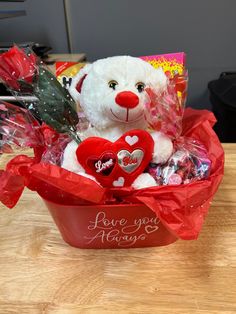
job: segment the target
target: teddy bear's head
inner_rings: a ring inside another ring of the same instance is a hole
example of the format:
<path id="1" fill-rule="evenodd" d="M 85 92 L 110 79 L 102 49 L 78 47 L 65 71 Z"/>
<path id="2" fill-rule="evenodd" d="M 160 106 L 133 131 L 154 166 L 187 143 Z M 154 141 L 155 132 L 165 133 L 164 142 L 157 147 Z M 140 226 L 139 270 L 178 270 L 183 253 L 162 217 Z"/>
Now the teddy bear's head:
<path id="1" fill-rule="evenodd" d="M 127 56 L 118 56 L 103 59 L 96 61 L 92 64 L 87 65 L 73 78 L 70 92 L 74 99 L 79 103 L 87 118 L 96 129 L 101 129 L 114 126 L 120 123 L 130 123 L 144 119 L 144 107 L 146 103 L 150 101 L 144 88 L 149 87 L 162 90 L 166 85 L 167 79 L 162 69 L 156 69 L 148 63 L 138 58 Z"/>

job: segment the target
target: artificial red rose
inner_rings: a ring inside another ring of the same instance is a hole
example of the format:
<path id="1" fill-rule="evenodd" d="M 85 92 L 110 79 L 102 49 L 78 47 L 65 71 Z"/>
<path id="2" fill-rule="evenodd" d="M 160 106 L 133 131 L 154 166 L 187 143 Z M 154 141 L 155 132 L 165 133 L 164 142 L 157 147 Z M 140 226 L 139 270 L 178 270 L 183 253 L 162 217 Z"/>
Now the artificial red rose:
<path id="1" fill-rule="evenodd" d="M 21 91 L 24 84 L 31 84 L 37 72 L 36 61 L 36 57 L 33 53 L 28 55 L 21 49 L 15 46 L 8 51 L 0 55 L 0 79 L 9 87 L 17 91 Z"/>

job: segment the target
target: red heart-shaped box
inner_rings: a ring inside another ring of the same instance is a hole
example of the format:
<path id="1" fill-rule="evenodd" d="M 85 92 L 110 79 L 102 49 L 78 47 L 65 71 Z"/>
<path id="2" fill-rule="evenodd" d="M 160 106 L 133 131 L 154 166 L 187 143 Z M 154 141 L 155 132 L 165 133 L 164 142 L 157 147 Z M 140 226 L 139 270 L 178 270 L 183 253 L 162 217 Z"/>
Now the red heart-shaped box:
<path id="1" fill-rule="evenodd" d="M 116 142 L 112 142 L 103 138 L 97 137 L 90 137 L 83 141 L 78 147 L 76 153 L 78 161 L 87 173 L 95 177 L 97 181 L 105 187 L 117 187 L 130 186 L 140 173 L 141 174 L 145 170 L 152 158 L 154 143 L 150 134 L 143 130 L 132 130 L 122 135 Z"/>

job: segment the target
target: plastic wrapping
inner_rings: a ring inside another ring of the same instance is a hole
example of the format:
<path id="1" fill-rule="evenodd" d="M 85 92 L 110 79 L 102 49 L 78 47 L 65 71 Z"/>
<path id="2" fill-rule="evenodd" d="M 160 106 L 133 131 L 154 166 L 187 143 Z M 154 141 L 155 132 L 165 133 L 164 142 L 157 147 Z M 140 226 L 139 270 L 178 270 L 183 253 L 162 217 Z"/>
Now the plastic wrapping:
<path id="1" fill-rule="evenodd" d="M 65 134 L 59 134 L 44 123 L 41 125 L 28 110 L 5 102 L 0 102 L 0 154 L 11 153 L 19 153 L 28 148 L 33 148 L 39 160 L 53 164 L 60 165 L 62 156 L 66 145 L 71 141 L 70 137 Z"/>
<path id="2" fill-rule="evenodd" d="M 25 51 L 15 46 L 8 51 L 0 55 L 0 78 L 13 95 L 39 120 L 47 124 L 59 133 L 66 133 L 73 139 L 79 143 L 80 139 L 77 133 L 77 125 L 79 122 L 79 118 L 76 109 L 76 104 L 66 89 L 59 83 L 55 77 L 41 62 L 37 62 L 37 59 L 33 52 L 29 51 Z"/>
<path id="3" fill-rule="evenodd" d="M 203 145 L 195 140 L 188 138 L 179 138 L 175 145 L 175 151 L 169 159 L 167 163 L 163 165 L 151 164 L 149 166 L 148 172 L 152 175 L 158 184 L 159 185 L 171 185 L 186 184 L 200 180 L 206 179 L 210 175 L 211 161 L 208 157 L 208 153 Z"/>
<path id="4" fill-rule="evenodd" d="M 36 56 L 30 51 L 26 52 L 16 46 L 15 46 L 5 53 L 0 54 L 0 77 L 9 89 L 14 92 L 19 92 L 23 94 L 27 94 L 32 92 L 34 82 L 38 75 L 38 71 L 37 60 Z"/>
<path id="5" fill-rule="evenodd" d="M 150 128 L 156 131 L 160 131 L 169 136 L 170 138 L 175 139 L 179 137 L 181 133 L 182 129 L 182 121 L 186 99 L 187 93 L 188 74 L 186 71 L 182 74 L 177 74 L 173 76 L 174 77 L 169 76 L 166 89 L 162 91 L 158 92 L 149 88 L 145 89 L 149 96 L 150 100 L 146 103 L 145 112 L 145 116 Z"/>
<path id="6" fill-rule="evenodd" d="M 40 128 L 41 128 L 39 122 L 32 116 L 28 110 L 24 109 L 8 103 L 4 102 L 0 102 L 0 153 L 10 153 L 15 152 L 28 147 L 32 148 L 44 145 L 44 140 Z"/>

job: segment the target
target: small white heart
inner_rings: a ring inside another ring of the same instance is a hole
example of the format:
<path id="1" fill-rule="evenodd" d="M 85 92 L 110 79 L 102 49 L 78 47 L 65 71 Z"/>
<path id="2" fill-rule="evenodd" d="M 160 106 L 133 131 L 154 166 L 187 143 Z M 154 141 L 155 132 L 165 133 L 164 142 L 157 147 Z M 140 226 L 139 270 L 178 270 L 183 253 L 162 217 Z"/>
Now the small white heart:
<path id="1" fill-rule="evenodd" d="M 138 142 L 139 140 L 138 136 L 134 135 L 135 136 L 127 136 L 125 137 L 125 141 L 131 146 Z"/>
<path id="2" fill-rule="evenodd" d="M 115 181 L 113 181 L 113 186 L 116 187 L 120 187 L 124 186 L 125 179 L 123 178 L 125 177 L 120 177 Z"/>

